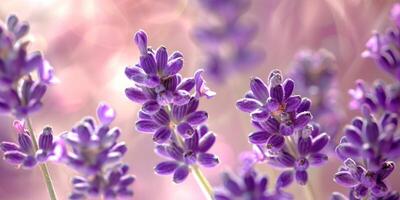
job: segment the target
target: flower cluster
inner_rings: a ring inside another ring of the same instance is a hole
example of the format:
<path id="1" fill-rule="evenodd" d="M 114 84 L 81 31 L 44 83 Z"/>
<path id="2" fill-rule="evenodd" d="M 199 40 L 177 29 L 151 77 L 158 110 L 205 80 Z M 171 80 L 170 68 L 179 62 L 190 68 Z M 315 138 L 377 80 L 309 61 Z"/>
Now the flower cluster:
<path id="1" fill-rule="evenodd" d="M 14 126 L 17 132 L 18 136 L 18 144 L 13 142 L 9 142 L 5 141 L 0 144 L 0 148 L 4 153 L 4 158 L 7 162 L 21 166 L 25 168 L 31 168 L 35 167 L 39 163 L 46 162 L 50 157 L 54 155 L 53 151 L 55 146 L 53 139 L 52 129 L 49 127 L 45 127 L 39 137 L 38 142 L 32 140 L 34 139 L 30 136 L 35 133 L 30 132 L 24 127 L 24 123 L 20 121 L 15 121 Z"/>
<path id="2" fill-rule="evenodd" d="M 115 199 L 118 197 L 128 197 L 133 195 L 133 191 L 128 187 L 136 180 L 133 176 L 128 174 L 129 167 L 121 162 L 122 157 L 126 153 L 127 148 L 124 142 L 116 142 L 121 133 L 118 128 L 110 128 L 109 126 L 116 116 L 114 110 L 105 104 L 101 104 L 96 111 L 101 124 L 96 124 L 95 120 L 91 117 L 87 117 L 73 127 L 72 130 L 61 135 L 62 139 L 58 146 L 61 152 L 60 161 L 66 163 L 67 165 L 81 173 L 81 176 L 76 176 L 72 181 L 73 187 L 73 191 L 69 198 L 72 200 L 85 199 L 89 196 L 94 197 L 102 196 L 107 199 Z"/>
<path id="3" fill-rule="evenodd" d="M 200 0 L 198 2 L 200 6 L 207 13 L 208 17 L 214 17 L 218 23 L 213 24 L 209 23 L 197 26 L 194 31 L 194 37 L 195 39 L 205 52 L 206 58 L 205 64 L 207 74 L 218 80 L 224 80 L 226 75 L 231 72 L 237 70 L 244 70 L 257 64 L 264 58 L 264 54 L 262 51 L 251 46 L 251 42 L 254 38 L 257 32 L 257 25 L 247 22 L 243 22 L 243 15 L 249 7 L 251 0 Z"/>
<path id="4" fill-rule="evenodd" d="M 260 176 L 254 168 L 254 164 L 256 164 L 257 160 L 256 156 L 250 153 L 243 156 L 247 157 L 242 160 L 243 164 L 242 169 L 239 176 L 233 174 L 227 173 L 223 173 L 222 176 L 223 187 L 219 187 L 216 191 L 214 196 L 216 200 L 232 200 L 237 199 L 260 200 L 289 200 L 293 199 L 292 195 L 281 190 L 281 187 L 285 185 L 281 182 L 286 180 L 279 179 L 274 190 L 269 192 L 268 187 L 268 178 L 265 176 Z"/>
<path id="5" fill-rule="evenodd" d="M 46 85 L 56 82 L 57 80 L 54 76 L 54 70 L 39 52 L 30 53 L 27 51 L 28 41 L 23 40 L 23 37 L 29 32 L 29 25 L 23 21 L 22 24 L 14 14 L 8 17 L 6 24 L 6 28 L 0 25 L 0 113 L 10 113 L 19 118 L 23 118 L 29 113 L 35 111 L 42 106 L 41 100 L 46 90 Z M 29 74 L 36 71 L 40 80 L 34 82 Z M 23 89 L 19 89 L 20 85 Z"/>
<path id="6" fill-rule="evenodd" d="M 364 104 L 368 105 L 372 112 L 376 113 L 380 113 L 389 112 L 400 114 L 400 85 L 397 83 L 391 84 L 387 84 L 382 81 L 376 80 L 372 88 L 367 85 L 363 80 L 357 80 L 355 89 L 350 89 L 348 93 L 352 96 L 352 100 L 350 103 L 350 109 L 360 109 Z"/>
<path id="7" fill-rule="evenodd" d="M 265 84 L 260 78 L 252 78 L 250 85 L 251 90 L 246 94 L 245 98 L 238 100 L 237 106 L 240 110 L 250 113 L 252 123 L 258 130 L 249 134 L 249 142 L 257 146 L 261 153 L 265 155 L 265 159 L 272 165 L 281 168 L 286 169 L 282 175 L 288 183 L 283 185 L 288 186 L 292 181 L 294 176 L 299 184 L 303 185 L 306 184 L 308 177 L 307 170 L 310 165 L 317 166 L 324 163 L 327 159 L 327 155 L 320 152 L 328 143 L 330 138 L 327 134 L 319 132 L 319 126 L 311 122 L 312 116 L 309 110 L 312 102 L 306 98 L 302 98 L 298 95 L 293 95 L 294 83 L 292 79 L 283 79 L 281 72 L 277 70 L 273 70 L 269 75 L 268 84 Z"/>
<path id="8" fill-rule="evenodd" d="M 295 92 L 303 96 L 309 97 L 313 103 L 310 110 L 313 114 L 314 120 L 320 124 L 322 130 L 327 132 L 331 137 L 335 136 L 339 130 L 343 116 L 343 112 L 337 101 L 338 99 L 336 83 L 338 77 L 337 76 L 336 65 L 334 57 L 330 52 L 324 49 L 317 51 L 303 50 L 296 54 L 292 66 L 292 71 L 290 76 L 296 83 L 296 88 Z"/>
<path id="9" fill-rule="evenodd" d="M 189 173 L 191 166 L 195 167 L 199 164 L 206 167 L 212 167 L 219 163 L 217 156 L 206 152 L 214 145 L 215 137 L 214 133 L 210 132 L 205 124 L 208 117 L 207 112 L 198 110 L 199 102 L 200 97 L 205 96 L 209 98 L 216 94 L 207 88 L 201 75 L 202 70 L 197 71 L 193 78 L 182 78 L 179 72 L 183 66 L 183 55 L 179 52 L 175 52 L 168 56 L 167 51 L 165 47 L 160 47 L 155 51 L 147 46 L 147 34 L 143 31 L 138 31 L 135 35 L 135 41 L 141 53 L 139 64 L 127 67 L 125 72 L 128 78 L 135 82 L 134 87 L 127 88 L 125 92 L 128 98 L 135 102 L 143 105 L 138 115 L 139 119 L 136 123 L 136 129 L 140 132 L 149 133 L 153 134 L 153 139 L 156 144 L 156 152 L 169 160 L 158 164 L 155 168 L 156 173 L 164 175 L 174 173 L 173 178 L 174 182 L 179 183 L 185 180 Z M 194 94 L 190 94 L 193 89 L 195 90 Z"/>
<path id="10" fill-rule="evenodd" d="M 384 70 L 395 77 L 394 78 L 400 80 L 400 42 L 399 44 L 400 38 L 400 4 L 398 3 L 393 6 L 391 13 L 391 17 L 395 24 L 395 26 L 387 30 L 386 33 L 375 33 L 368 41 L 366 45 L 367 50 L 365 50 L 362 54 L 363 57 L 368 57 L 374 59 L 377 64 Z"/>
<path id="11" fill-rule="evenodd" d="M 358 117 L 354 118 L 351 125 L 346 126 L 345 130 L 345 134 L 336 148 L 336 151 L 339 157 L 344 160 L 344 164 L 335 175 L 334 181 L 344 186 L 351 188 L 349 196 L 357 199 L 365 197 L 369 195 L 375 198 L 379 198 L 388 199 L 387 196 L 391 196 L 397 192 L 390 192 L 388 186 L 384 183 L 384 179 L 389 176 L 395 167 L 394 163 L 400 156 L 400 139 L 396 135 L 398 132 L 398 118 L 397 114 L 391 113 L 384 113 L 378 123 L 371 113 L 367 105 L 363 105 L 364 118 Z"/>

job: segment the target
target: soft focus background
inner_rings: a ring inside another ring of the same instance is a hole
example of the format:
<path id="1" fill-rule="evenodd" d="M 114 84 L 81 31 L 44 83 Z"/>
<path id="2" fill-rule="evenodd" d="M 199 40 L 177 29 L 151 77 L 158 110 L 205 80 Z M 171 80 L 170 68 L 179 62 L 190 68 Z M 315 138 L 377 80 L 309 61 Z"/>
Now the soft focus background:
<path id="1" fill-rule="evenodd" d="M 158 176 L 153 173 L 153 168 L 159 159 L 153 152 L 151 137 L 137 133 L 134 128 L 138 106 L 128 100 L 124 94 L 124 89 L 131 84 L 124 75 L 125 66 L 136 63 L 140 54 L 133 43 L 133 33 L 139 29 L 144 29 L 149 35 L 151 44 L 154 48 L 164 44 L 170 51 L 178 50 L 184 53 L 185 59 L 184 75 L 191 76 L 196 69 L 201 67 L 202 52 L 193 40 L 191 34 L 195 24 L 207 19 L 194 0 L 0 0 L 0 18 L 3 22 L 8 14 L 15 13 L 22 19 L 30 22 L 31 32 L 29 36 L 32 41 L 31 50 L 42 50 L 47 58 L 56 69 L 57 76 L 61 79 L 61 83 L 52 87 L 46 95 L 44 109 L 33 116 L 34 128 L 38 131 L 46 124 L 53 126 L 57 135 L 68 129 L 85 115 L 94 115 L 96 107 L 100 101 L 108 101 L 117 111 L 117 119 L 114 125 L 119 126 L 123 131 L 122 139 L 127 142 L 129 150 L 125 158 L 138 180 L 134 183 L 135 199 L 142 200 L 166 199 L 171 200 L 199 200 L 204 198 L 192 177 L 180 185 L 173 184 L 169 176 Z M 241 151 L 250 151 L 251 147 L 247 141 L 247 134 L 253 130 L 249 122 L 249 117 L 235 108 L 235 101 L 240 98 L 248 88 L 249 77 L 258 76 L 265 79 L 271 69 L 276 67 L 287 73 L 295 52 L 305 48 L 313 49 L 326 48 L 335 54 L 339 70 L 340 104 L 347 107 L 349 97 L 346 90 L 353 87 L 355 79 L 362 78 L 369 82 L 377 78 L 388 79 L 386 75 L 370 60 L 361 58 L 360 55 L 373 30 L 382 30 L 388 23 L 389 10 L 394 1 L 373 0 L 254 0 L 249 11 L 244 17 L 259 23 L 259 31 L 255 43 L 266 51 L 267 59 L 256 68 L 239 74 L 232 74 L 225 83 L 215 83 L 209 80 L 209 85 L 219 95 L 201 105 L 209 112 L 209 125 L 218 135 L 217 145 L 211 150 L 221 157 L 221 163 L 218 167 L 204 171 L 213 185 L 220 185 L 219 173 L 225 170 L 236 170 L 239 165 L 237 157 Z M 47 192 L 38 168 L 32 171 L 19 170 L 0 159 L 0 200 L 47 200 Z M 343 189 L 331 180 L 340 163 L 332 155 L 330 161 L 325 167 L 312 171 L 311 182 L 320 200 L 329 198 L 330 192 Z M 62 200 L 66 199 L 71 189 L 69 182 L 71 177 L 75 172 L 60 166 L 50 165 L 57 192 Z M 11 118 L 7 116 L 0 116 L 0 141 L 16 137 L 15 131 L 11 129 Z M 302 199 L 301 187 L 294 184 L 288 189 L 296 194 L 297 199 Z M 273 170 L 265 166 L 259 168 L 275 179 Z M 346 118 L 351 119 L 357 112 L 346 111 Z M 392 181 L 399 178 L 398 171 L 392 176 Z M 400 189 L 400 183 L 392 185 Z"/>

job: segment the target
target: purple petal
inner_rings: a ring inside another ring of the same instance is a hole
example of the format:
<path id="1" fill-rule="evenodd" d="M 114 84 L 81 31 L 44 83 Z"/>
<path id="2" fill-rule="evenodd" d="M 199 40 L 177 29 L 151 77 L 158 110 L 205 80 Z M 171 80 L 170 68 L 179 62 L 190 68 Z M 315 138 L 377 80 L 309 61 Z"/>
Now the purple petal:
<path id="1" fill-rule="evenodd" d="M 283 188 L 289 186 L 293 181 L 293 172 L 291 171 L 285 171 L 283 172 L 279 175 L 279 176 L 277 180 L 276 187 L 279 188 Z"/>
<path id="2" fill-rule="evenodd" d="M 19 150 L 19 146 L 16 144 L 12 142 L 8 142 L 4 141 L 6 142 L 1 142 L 0 147 L 0 149 L 4 152 L 16 150 Z"/>
<path id="3" fill-rule="evenodd" d="M 107 125 L 111 123 L 115 118 L 116 117 L 116 113 L 114 109 L 112 109 L 112 107 L 105 103 L 100 103 L 97 109 L 97 115 L 100 121 L 103 125 Z"/>
<path id="4" fill-rule="evenodd" d="M 197 111 L 193 113 L 191 113 L 191 114 L 187 116 L 186 120 L 189 124 L 194 125 L 198 125 L 203 123 L 207 120 L 208 116 L 207 112 L 203 111 Z"/>
<path id="5" fill-rule="evenodd" d="M 185 122 L 183 122 L 179 124 L 176 129 L 177 129 L 178 133 L 185 138 L 187 138 L 193 135 L 194 133 L 194 128 L 193 130 L 192 126 Z"/>
<path id="6" fill-rule="evenodd" d="M 176 183 L 180 183 L 184 181 L 187 177 L 189 174 L 189 169 L 187 165 L 182 165 L 178 167 L 175 171 L 173 177 L 173 181 Z"/>
<path id="7" fill-rule="evenodd" d="M 345 143 L 343 144 L 339 144 L 336 148 L 336 153 L 343 159 L 345 159 L 351 157 L 356 157 L 360 156 L 360 150 L 356 147 L 350 144 Z"/>
<path id="8" fill-rule="evenodd" d="M 353 187 L 357 185 L 358 183 L 358 181 L 352 176 L 350 172 L 346 171 L 340 171 L 336 173 L 334 177 L 334 181 L 339 184 L 346 187 Z"/>
<path id="9" fill-rule="evenodd" d="M 286 79 L 283 84 L 284 90 L 284 97 L 285 99 L 289 98 L 292 94 L 294 87 L 294 81 L 290 79 Z"/>
<path id="10" fill-rule="evenodd" d="M 157 49 L 156 55 L 157 67 L 157 71 L 161 72 L 162 71 L 164 70 L 167 65 L 168 59 L 168 54 L 166 48 L 162 46 Z"/>
<path id="11" fill-rule="evenodd" d="M 300 154 L 301 155 L 305 155 L 309 153 L 311 149 L 312 141 L 310 136 L 308 137 L 301 137 L 298 139 L 297 148 L 297 149 Z"/>
<path id="12" fill-rule="evenodd" d="M 160 110 L 160 106 L 157 101 L 153 100 L 150 100 L 143 104 L 142 109 L 143 112 L 147 114 L 151 115 L 159 111 Z"/>
<path id="13" fill-rule="evenodd" d="M 311 150 L 309 151 L 316 153 L 314 152 L 319 152 L 321 150 L 327 145 L 330 140 L 330 136 L 325 133 L 323 133 L 317 136 L 318 137 L 313 138 L 312 143 Z"/>
<path id="14" fill-rule="evenodd" d="M 311 121 L 312 117 L 311 113 L 309 112 L 303 112 L 298 114 L 297 115 L 295 121 L 295 128 L 302 128 Z"/>
<path id="15" fill-rule="evenodd" d="M 183 65 L 183 59 L 181 58 L 178 58 L 168 61 L 167 67 L 164 69 L 163 74 L 166 76 L 168 76 L 176 74 L 182 69 Z"/>
<path id="16" fill-rule="evenodd" d="M 379 130 L 378 126 L 376 122 L 372 121 L 369 120 L 366 124 L 365 122 L 365 128 L 364 126 L 363 130 L 365 133 L 366 139 L 371 143 L 376 143 L 377 140 L 379 135 Z"/>
<path id="17" fill-rule="evenodd" d="M 206 82 L 201 75 L 204 71 L 205 70 L 200 69 L 195 72 L 194 81 L 195 79 L 195 94 L 196 98 L 201 98 L 199 97 L 206 96 L 207 98 L 211 98 L 217 94 L 206 86 Z"/>
<path id="18" fill-rule="evenodd" d="M 201 138 L 199 142 L 198 151 L 203 152 L 207 152 L 212 147 L 216 140 L 216 137 L 214 133 L 210 132 L 209 132 L 202 137 Z"/>
<path id="19" fill-rule="evenodd" d="M 289 98 L 287 98 L 285 102 L 286 102 L 286 112 L 292 112 L 296 110 L 300 104 L 301 102 L 301 97 L 298 95 L 294 96 L 290 96 Z"/>
<path id="20" fill-rule="evenodd" d="M 283 136 L 281 135 L 277 135 L 275 134 L 271 136 L 268 139 L 267 144 L 267 148 L 275 152 L 278 151 L 283 148 L 284 144 L 285 144 L 285 140 Z"/>
<path id="21" fill-rule="evenodd" d="M 298 184 L 303 185 L 305 185 L 306 184 L 308 179 L 308 175 L 306 171 L 296 171 L 295 173 L 295 177 Z"/>
<path id="22" fill-rule="evenodd" d="M 43 130 L 42 134 L 40 134 L 39 139 L 39 148 L 45 150 L 51 150 L 53 146 L 53 136 L 52 134 L 53 132 L 51 127 L 45 127 Z"/>
<path id="23" fill-rule="evenodd" d="M 207 153 L 199 153 L 197 159 L 200 164 L 201 165 L 205 167 L 212 167 L 216 166 L 219 162 L 219 160 L 217 156 L 213 154 Z"/>
<path id="24" fill-rule="evenodd" d="M 151 120 L 140 120 L 136 122 L 135 126 L 138 131 L 143 132 L 153 133 L 154 132 L 159 128 L 159 125 L 153 121 Z"/>
<path id="25" fill-rule="evenodd" d="M 172 133 L 170 129 L 167 127 L 163 127 L 159 128 L 154 134 L 153 137 L 153 141 L 156 143 L 161 144 L 165 142 L 170 138 Z"/>
<path id="26" fill-rule="evenodd" d="M 249 135 L 249 139 L 250 143 L 255 144 L 265 144 L 268 140 L 271 135 L 269 132 L 263 131 L 258 131 L 256 132 L 250 133 Z"/>
<path id="27" fill-rule="evenodd" d="M 261 79 L 256 77 L 257 78 L 252 78 L 250 82 L 250 87 L 252 92 L 257 99 L 263 102 L 264 102 L 268 99 L 269 95 L 267 86 L 266 85 Z"/>
<path id="28" fill-rule="evenodd" d="M 310 164 L 311 165 L 315 166 L 319 166 L 323 164 L 328 160 L 328 156 L 326 154 L 320 153 L 316 153 L 309 155 L 308 160 Z"/>
<path id="29" fill-rule="evenodd" d="M 19 151 L 15 151 L 17 150 L 13 151 L 9 151 L 4 153 L 4 159 L 9 162 L 15 164 L 20 164 L 24 161 L 27 156 L 27 155 Z"/>
<path id="30" fill-rule="evenodd" d="M 237 108 L 244 112 L 246 112 L 250 113 L 261 107 L 263 105 L 258 101 L 254 99 L 245 98 L 238 100 L 236 103 Z"/>
<path id="31" fill-rule="evenodd" d="M 178 167 L 178 163 L 174 161 L 166 161 L 158 164 L 154 169 L 157 174 L 162 175 L 172 174 Z"/>
<path id="32" fill-rule="evenodd" d="M 145 55 L 147 52 L 147 34 L 142 30 L 140 30 L 135 33 L 134 40 L 140 51 L 142 55 Z"/>
<path id="33" fill-rule="evenodd" d="M 146 95 L 141 89 L 137 88 L 130 87 L 132 88 L 126 88 L 125 91 L 126 96 L 131 100 L 137 103 L 144 103 L 149 99 L 146 96 Z"/>

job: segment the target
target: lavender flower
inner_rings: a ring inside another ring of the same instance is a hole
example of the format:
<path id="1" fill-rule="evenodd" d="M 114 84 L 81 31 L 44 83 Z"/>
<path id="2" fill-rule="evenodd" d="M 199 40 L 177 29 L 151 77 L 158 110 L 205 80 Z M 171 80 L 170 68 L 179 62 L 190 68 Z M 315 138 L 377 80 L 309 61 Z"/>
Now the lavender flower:
<path id="1" fill-rule="evenodd" d="M 223 187 L 217 188 L 214 198 L 217 200 L 232 200 L 236 199 L 257 200 L 290 200 L 294 198 L 289 194 L 281 190 L 280 184 L 276 184 L 275 190 L 271 191 L 268 190 L 268 180 L 266 176 L 259 176 L 254 168 L 254 165 L 257 161 L 254 154 L 247 154 L 243 156 L 245 160 L 242 164 L 243 169 L 239 176 L 227 173 L 222 174 Z"/>
<path id="2" fill-rule="evenodd" d="M 138 31 L 135 35 L 135 41 L 141 53 L 140 59 L 140 63 L 134 66 L 127 67 L 125 72 L 128 78 L 134 81 L 134 87 L 126 88 L 126 94 L 129 99 L 137 103 L 142 104 L 142 108 L 139 114 L 139 119 L 136 123 L 136 128 L 139 132 L 150 133 L 153 135 L 153 140 L 156 144 L 156 152 L 170 160 L 159 163 L 155 168 L 156 173 L 162 175 L 174 173 L 173 177 L 174 182 L 179 183 L 185 180 L 191 169 L 197 169 L 198 164 L 207 167 L 213 167 L 219 162 L 217 157 L 213 154 L 207 152 L 213 145 L 215 141 L 215 135 L 204 125 L 208 117 L 207 112 L 198 110 L 199 102 L 200 98 L 204 96 L 209 98 L 215 95 L 206 85 L 201 75 L 203 71 L 199 70 L 196 72 L 194 78 L 187 78 L 183 79 L 179 72 L 183 66 L 183 55 L 179 52 L 175 52 L 168 56 L 167 51 L 165 47 L 160 47 L 155 51 L 147 46 L 147 34 L 143 31 Z M 191 94 L 193 88 L 195 92 Z"/>
<path id="3" fill-rule="evenodd" d="M 219 22 L 214 24 L 210 23 L 200 25 L 195 28 L 194 33 L 194 37 L 195 39 L 205 52 L 206 58 L 205 64 L 207 75 L 210 75 L 216 79 L 221 81 L 225 79 L 225 76 L 233 71 L 244 70 L 260 63 L 264 57 L 264 53 L 260 50 L 251 46 L 251 42 L 254 38 L 257 32 L 257 25 L 248 22 L 244 22 L 242 16 L 247 10 L 250 4 L 251 0 L 201 0 L 199 2 L 200 8 L 203 8 L 207 12 L 208 18 L 214 17 Z"/>
<path id="4" fill-rule="evenodd" d="M 128 197 L 133 195 L 133 191 L 128 187 L 136 180 L 133 176 L 128 174 L 129 167 L 121 162 L 122 157 L 126 153 L 127 148 L 124 142 L 116 142 L 121 133 L 118 128 L 110 128 L 109 126 L 115 117 L 115 113 L 113 109 L 106 104 L 101 104 L 98 108 L 97 113 L 100 124 L 96 124 L 95 120 L 90 117 L 86 117 L 68 132 L 62 134 L 59 146 L 63 153 L 60 160 L 72 168 L 81 173 L 81 176 L 77 176 L 72 180 L 73 188 L 73 192 L 68 199 L 86 199 L 88 196 L 95 197 L 103 196 L 107 199 L 115 199 L 119 197 Z"/>
<path id="5" fill-rule="evenodd" d="M 251 91 L 248 92 L 244 98 L 237 101 L 237 106 L 240 110 L 250 113 L 251 117 L 252 123 L 258 130 L 249 134 L 249 141 L 258 147 L 257 149 L 264 155 L 266 160 L 272 165 L 286 170 L 281 175 L 282 187 L 288 186 L 295 176 L 298 183 L 302 185 L 306 184 L 308 179 L 307 169 L 310 165 L 317 166 L 322 164 L 327 160 L 327 156 L 320 152 L 328 143 L 330 138 L 326 133 L 320 133 L 318 125 L 311 123 L 312 116 L 309 110 L 312 102 L 306 98 L 302 98 L 298 95 L 293 95 L 294 83 L 291 79 L 284 80 L 279 70 L 274 70 L 270 73 L 268 85 L 258 78 L 252 78 L 250 85 Z"/>
<path id="6" fill-rule="evenodd" d="M 364 104 L 368 105 L 372 112 L 377 113 L 392 112 L 400 115 L 400 85 L 396 83 L 392 84 L 387 84 L 382 81 L 376 80 L 372 88 L 367 85 L 363 80 L 357 80 L 355 89 L 350 89 L 349 92 L 353 99 L 350 103 L 350 109 L 360 109 Z"/>
<path id="7" fill-rule="evenodd" d="M 363 109 L 364 118 L 358 117 L 354 118 L 351 125 L 346 126 L 344 135 L 336 149 L 338 156 L 344 160 L 344 164 L 335 175 L 334 180 L 343 186 L 350 188 L 350 193 L 348 197 L 358 199 L 368 196 L 377 199 L 399 199 L 399 194 L 394 191 L 391 192 L 384 181 L 391 173 L 394 169 L 395 165 L 393 161 L 396 161 L 400 155 L 400 139 L 396 136 L 397 132 L 398 118 L 397 114 L 391 113 L 384 113 L 378 122 L 369 109 L 368 104 L 364 104 Z"/>
<path id="8" fill-rule="evenodd" d="M 6 24 L 6 27 L 0 25 L 0 113 L 10 113 L 19 118 L 23 118 L 29 113 L 37 110 L 42 106 L 40 101 L 46 90 L 46 85 L 57 82 L 57 78 L 55 78 L 53 69 L 39 52 L 29 53 L 27 51 L 28 41 L 24 41 L 23 38 L 29 31 L 29 25 L 23 21 L 22 24 L 14 14 L 8 17 Z M 36 71 L 40 81 L 33 81 L 29 74 Z M 17 89 L 21 84 L 22 90 Z"/>
<path id="9" fill-rule="evenodd" d="M 38 143 L 32 141 L 31 133 L 24 127 L 24 123 L 20 121 L 15 121 L 14 126 L 17 131 L 18 137 L 18 144 L 13 142 L 9 142 L 5 141 L 1 143 L 0 148 L 4 153 L 4 158 L 7 162 L 21 166 L 25 168 L 31 168 L 35 167 L 39 163 L 46 162 L 50 157 L 54 155 L 53 149 L 54 151 L 55 144 L 53 140 L 52 129 L 49 127 L 45 127 L 39 137 L 38 144 L 38 148 L 34 145 Z"/>
<path id="10" fill-rule="evenodd" d="M 366 49 L 362 54 L 363 57 L 368 57 L 374 59 L 377 64 L 384 70 L 393 76 L 398 80 L 400 80 L 400 62 L 399 58 L 400 48 L 400 20 L 399 22 L 400 16 L 400 12 L 399 5 L 398 3 L 393 6 L 391 14 L 392 19 L 395 24 L 395 26 L 387 30 L 386 33 L 376 33 L 370 38 L 366 44 Z"/>
<path id="11" fill-rule="evenodd" d="M 293 62 L 291 76 L 296 83 L 296 88 L 295 92 L 303 96 L 310 97 L 313 103 L 311 107 L 311 111 L 313 114 L 314 120 L 320 124 L 322 130 L 327 132 L 331 137 L 335 136 L 339 130 L 343 116 L 343 111 L 337 102 L 338 100 L 336 83 L 337 79 L 337 73 L 334 56 L 328 51 L 324 49 L 315 52 L 308 50 L 301 51 L 297 53 Z"/>

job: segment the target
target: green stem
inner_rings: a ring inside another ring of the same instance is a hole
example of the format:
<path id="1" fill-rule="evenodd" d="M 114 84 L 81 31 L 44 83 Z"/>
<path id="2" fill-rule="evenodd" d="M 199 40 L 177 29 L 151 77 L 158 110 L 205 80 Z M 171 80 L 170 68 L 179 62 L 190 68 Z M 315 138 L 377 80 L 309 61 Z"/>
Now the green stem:
<path id="1" fill-rule="evenodd" d="M 42 174 L 45 180 L 49 195 L 51 200 L 57 200 L 57 198 L 53 183 L 47 166 L 45 163 L 40 164 L 40 166 L 42 173 Z M 24 119 L 26 120 L 29 131 L 32 138 L 33 144 L 36 151 L 39 147 L 37 142 L 36 137 L 33 130 L 31 122 L 28 116 Z"/>
<path id="2" fill-rule="evenodd" d="M 310 179 L 307 182 L 305 191 L 305 195 L 307 200 L 314 200 L 315 198 L 314 192 L 312 187 Z M 288 138 L 288 145 L 289 151 L 292 155 L 296 155 L 295 144 L 292 137 L 290 135 Z"/>
<path id="3" fill-rule="evenodd" d="M 214 199 L 214 195 L 212 187 L 205 176 L 204 175 L 200 169 L 197 165 L 192 165 L 191 168 L 195 178 L 198 184 L 201 188 L 203 192 L 208 200 L 212 200 Z"/>

